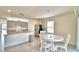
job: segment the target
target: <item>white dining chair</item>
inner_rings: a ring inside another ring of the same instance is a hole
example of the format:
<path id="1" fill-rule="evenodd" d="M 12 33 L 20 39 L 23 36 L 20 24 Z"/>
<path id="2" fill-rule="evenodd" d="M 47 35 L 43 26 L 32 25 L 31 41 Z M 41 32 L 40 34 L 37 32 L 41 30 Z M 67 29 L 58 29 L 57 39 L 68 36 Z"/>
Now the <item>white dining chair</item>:
<path id="1" fill-rule="evenodd" d="M 41 36 L 42 35 L 45 35 L 45 31 L 40 31 Z"/>
<path id="2" fill-rule="evenodd" d="M 40 50 L 41 52 L 44 48 L 45 52 L 48 52 L 50 47 L 51 47 L 51 44 L 48 44 L 46 40 L 47 39 L 42 38 L 45 37 L 40 34 L 40 44 L 41 42 Z"/>
<path id="3" fill-rule="evenodd" d="M 72 34 L 68 34 L 66 39 L 66 43 L 65 41 L 64 45 L 57 45 L 56 44 L 55 49 L 57 52 L 58 48 L 61 48 L 61 50 L 64 49 L 65 51 L 66 52 L 67 52 L 67 48 L 71 35 Z"/>

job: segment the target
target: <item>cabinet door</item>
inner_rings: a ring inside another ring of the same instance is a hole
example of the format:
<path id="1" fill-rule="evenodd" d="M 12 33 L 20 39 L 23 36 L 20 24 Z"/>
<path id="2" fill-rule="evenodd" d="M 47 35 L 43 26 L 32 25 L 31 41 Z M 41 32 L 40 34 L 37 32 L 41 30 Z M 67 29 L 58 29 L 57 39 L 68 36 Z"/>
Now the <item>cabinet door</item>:
<path id="1" fill-rule="evenodd" d="M 16 30 L 17 22 L 15 21 L 7 21 L 7 26 L 8 30 L 7 31 L 8 35 L 12 34 L 16 34 L 17 33 Z"/>

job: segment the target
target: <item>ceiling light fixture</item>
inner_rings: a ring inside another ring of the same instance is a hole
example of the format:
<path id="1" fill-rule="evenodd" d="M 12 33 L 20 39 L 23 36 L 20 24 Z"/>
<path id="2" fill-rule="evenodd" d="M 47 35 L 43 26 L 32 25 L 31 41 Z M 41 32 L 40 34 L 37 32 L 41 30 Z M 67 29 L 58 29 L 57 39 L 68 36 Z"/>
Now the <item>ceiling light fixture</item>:
<path id="1" fill-rule="evenodd" d="M 13 10 L 8 10 L 8 12 L 11 12 Z"/>
<path id="2" fill-rule="evenodd" d="M 8 16 L 9 16 L 13 15 L 11 13 L 12 10 L 9 9 L 8 12 Z"/>

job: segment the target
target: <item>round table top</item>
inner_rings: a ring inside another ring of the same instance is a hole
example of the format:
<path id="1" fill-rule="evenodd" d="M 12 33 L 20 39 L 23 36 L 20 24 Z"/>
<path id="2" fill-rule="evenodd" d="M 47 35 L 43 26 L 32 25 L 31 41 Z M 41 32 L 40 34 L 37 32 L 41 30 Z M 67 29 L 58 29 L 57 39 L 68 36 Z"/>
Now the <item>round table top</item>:
<path id="1" fill-rule="evenodd" d="M 63 37 L 59 35 L 49 34 L 44 34 L 46 35 L 42 36 L 43 38 L 49 41 L 59 42 L 64 40 L 64 38 Z"/>

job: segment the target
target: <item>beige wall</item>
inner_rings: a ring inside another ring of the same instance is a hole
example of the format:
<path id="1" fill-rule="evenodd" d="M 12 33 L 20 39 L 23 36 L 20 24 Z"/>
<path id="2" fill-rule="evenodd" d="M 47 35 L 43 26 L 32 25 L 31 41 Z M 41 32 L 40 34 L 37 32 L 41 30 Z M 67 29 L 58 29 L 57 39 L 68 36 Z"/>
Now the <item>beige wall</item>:
<path id="1" fill-rule="evenodd" d="M 76 46 L 77 32 L 77 21 L 74 11 L 70 12 L 63 14 L 55 16 L 51 18 L 49 19 L 48 17 L 49 21 L 51 19 L 54 21 L 55 21 L 55 34 L 57 34 L 63 36 L 65 39 L 66 41 L 67 34 L 70 33 L 71 35 L 70 44 L 74 45 L 75 46 Z M 39 20 L 38 19 L 37 23 L 42 23 L 43 24 L 45 20 L 46 19 L 41 19 L 41 21 Z"/>
<path id="2" fill-rule="evenodd" d="M 30 18 L 28 25 L 29 31 L 32 31 L 35 25 L 38 24 L 43 24 L 43 20 L 31 19 Z"/>
<path id="3" fill-rule="evenodd" d="M 77 26 L 76 23 L 77 25 L 76 18 L 74 12 L 75 11 L 64 14 L 53 17 L 53 19 L 55 22 L 55 33 L 60 35 L 64 37 L 65 38 L 67 37 L 65 36 L 69 33 L 71 33 L 71 37 L 70 42 L 72 45 L 76 45 L 76 35 L 77 33 L 76 32 L 77 28 L 76 30 Z"/>

